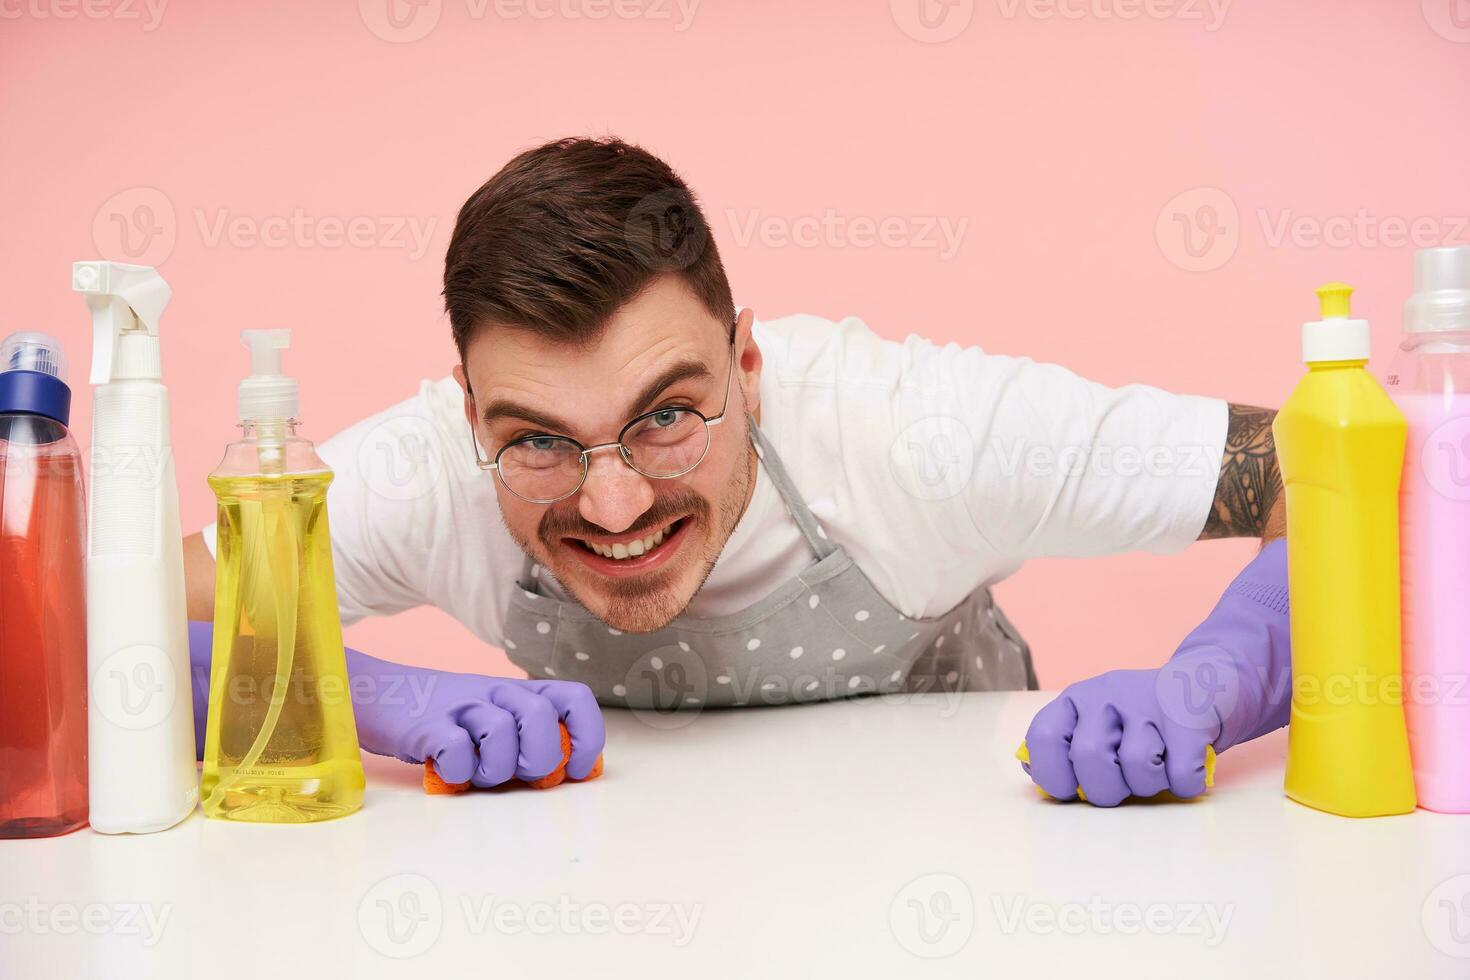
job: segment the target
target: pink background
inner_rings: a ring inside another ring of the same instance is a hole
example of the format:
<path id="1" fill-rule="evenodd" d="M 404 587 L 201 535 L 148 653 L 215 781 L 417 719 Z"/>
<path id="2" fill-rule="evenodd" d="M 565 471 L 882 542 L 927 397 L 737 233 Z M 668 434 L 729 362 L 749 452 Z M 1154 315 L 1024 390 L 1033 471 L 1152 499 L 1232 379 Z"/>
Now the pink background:
<path id="1" fill-rule="evenodd" d="M 1313 312 L 1312 287 L 1338 277 L 1359 287 L 1359 310 L 1374 320 L 1378 370 L 1394 347 L 1413 245 L 1469 241 L 1465 96 L 1470 90 L 1470 5 L 1461 0 L 1243 3 L 1212 12 L 1201 0 L 932 3 L 923 22 L 916 0 L 804 3 L 703 0 L 688 21 L 672 0 L 366 0 L 173 4 L 156 20 L 140 0 L 25 0 L 0 7 L 0 263 L 6 288 L 2 329 L 46 329 L 67 341 L 77 393 L 74 427 L 84 445 L 89 433 L 88 316 L 67 282 L 71 260 L 97 257 L 158 263 L 176 291 L 164 328 L 185 528 L 210 521 L 214 501 L 203 479 L 234 432 L 233 387 L 246 362 L 236 336 L 243 327 L 294 327 L 291 371 L 303 380 L 307 434 L 318 440 L 449 370 L 454 355 L 438 293 L 443 249 L 462 199 L 518 149 L 560 135 L 614 133 L 664 154 L 701 193 L 739 301 L 767 317 L 795 311 L 860 316 L 884 336 L 925 335 L 1058 362 L 1108 384 L 1137 381 L 1259 404 L 1279 405 L 1299 373 L 1297 324 Z M 1203 615 L 1254 545 L 1220 541 L 1174 556 L 1037 562 L 1000 587 L 1000 596 L 1032 642 L 1045 687 L 1115 666 L 1156 664 Z M 351 642 L 389 658 L 492 672 L 511 668 L 440 612 L 424 609 L 351 628 Z M 831 211 L 838 221 L 969 222 L 952 257 L 919 240 L 862 246 L 833 231 L 812 248 L 745 232 L 753 219 L 778 232 Z M 222 216 L 251 234 L 299 211 L 311 229 L 270 240 L 214 233 Z M 322 219 L 362 219 L 363 241 L 338 243 Z M 422 255 L 394 227 L 403 218 L 433 229 Z"/>

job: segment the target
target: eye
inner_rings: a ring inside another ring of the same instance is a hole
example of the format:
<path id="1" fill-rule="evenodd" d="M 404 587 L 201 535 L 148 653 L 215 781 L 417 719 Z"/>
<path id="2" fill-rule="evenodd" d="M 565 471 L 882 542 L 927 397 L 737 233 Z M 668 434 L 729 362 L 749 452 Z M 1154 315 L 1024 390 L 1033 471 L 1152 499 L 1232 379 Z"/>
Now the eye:
<path id="1" fill-rule="evenodd" d="M 553 450 L 560 444 L 561 440 L 550 436 L 532 436 L 526 440 L 523 444 L 529 448 L 538 452 L 547 452 Z"/>
<path id="2" fill-rule="evenodd" d="M 662 409 L 650 416 L 649 420 L 655 427 L 665 428 L 677 424 L 680 420 L 682 412 L 678 409 L 670 407 Z"/>

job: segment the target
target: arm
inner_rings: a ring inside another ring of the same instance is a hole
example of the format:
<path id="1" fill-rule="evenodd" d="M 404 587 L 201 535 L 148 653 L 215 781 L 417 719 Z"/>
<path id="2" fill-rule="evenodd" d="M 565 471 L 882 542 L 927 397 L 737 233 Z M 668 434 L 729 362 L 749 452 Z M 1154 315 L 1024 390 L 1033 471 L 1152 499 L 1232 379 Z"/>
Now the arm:
<path id="1" fill-rule="evenodd" d="M 1276 410 L 1230 404 L 1228 430 L 1214 500 L 1199 540 L 1233 537 L 1259 537 L 1265 544 L 1286 534 L 1283 486 L 1272 431 Z"/>
<path id="2" fill-rule="evenodd" d="M 211 621 L 213 617 L 215 570 L 213 557 L 204 541 L 202 533 L 197 532 L 184 538 L 183 546 L 186 592 L 186 605 L 188 618 L 192 621 Z"/>

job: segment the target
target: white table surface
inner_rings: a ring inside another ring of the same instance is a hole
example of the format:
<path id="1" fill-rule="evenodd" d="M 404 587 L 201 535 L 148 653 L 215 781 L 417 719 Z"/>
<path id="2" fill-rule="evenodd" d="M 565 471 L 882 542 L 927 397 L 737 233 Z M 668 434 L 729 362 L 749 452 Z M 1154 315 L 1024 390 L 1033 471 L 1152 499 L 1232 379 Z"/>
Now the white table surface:
<path id="1" fill-rule="evenodd" d="M 168 833 L 116 839 L 85 830 L 59 839 L 0 842 L 0 977 L 153 977 L 592 976 L 1011 977 L 1085 968 L 1088 977 L 1470 977 L 1470 932 L 1470 818 L 1426 813 L 1364 821 L 1330 817 L 1289 802 L 1281 793 L 1284 732 L 1238 747 L 1222 757 L 1215 791 L 1195 804 L 1130 804 L 1111 810 L 1042 801 L 1021 774 L 1011 754 L 1045 693 L 891 699 L 645 718 L 610 711 L 606 776 L 591 783 L 431 798 L 421 793 L 419 769 L 367 755 L 368 793 L 362 813 L 330 823 L 297 827 L 230 824 L 194 816 Z"/>

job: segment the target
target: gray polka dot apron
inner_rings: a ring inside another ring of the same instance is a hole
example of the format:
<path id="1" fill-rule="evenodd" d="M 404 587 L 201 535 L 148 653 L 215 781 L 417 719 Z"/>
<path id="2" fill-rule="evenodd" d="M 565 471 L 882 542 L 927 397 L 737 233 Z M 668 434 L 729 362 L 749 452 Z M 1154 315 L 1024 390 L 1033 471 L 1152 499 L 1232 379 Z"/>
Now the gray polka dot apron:
<path id="1" fill-rule="evenodd" d="M 607 626 L 578 603 L 556 599 L 541 592 L 535 564 L 527 557 L 505 617 L 507 657 L 531 676 L 583 681 L 604 705 L 663 711 L 681 708 L 771 705 L 884 693 L 1037 689 L 1029 648 L 983 586 L 942 616 L 910 618 L 897 611 L 874 587 L 845 549 L 829 541 L 754 419 L 747 415 L 753 446 L 817 560 L 803 572 L 742 611 L 705 619 L 681 615 L 652 633 L 624 633 Z"/>

